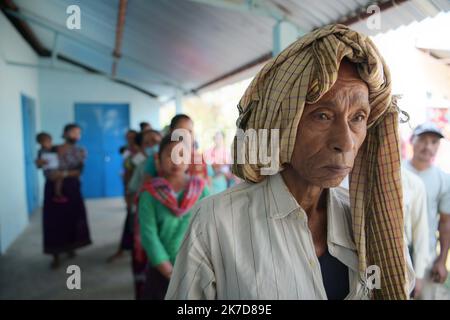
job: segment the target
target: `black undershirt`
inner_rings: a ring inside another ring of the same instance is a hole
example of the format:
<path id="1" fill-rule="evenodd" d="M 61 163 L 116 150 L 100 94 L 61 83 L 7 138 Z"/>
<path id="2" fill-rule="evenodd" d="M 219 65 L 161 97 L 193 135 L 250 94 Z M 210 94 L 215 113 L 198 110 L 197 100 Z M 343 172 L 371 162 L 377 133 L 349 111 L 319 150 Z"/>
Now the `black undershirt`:
<path id="1" fill-rule="evenodd" d="M 349 292 L 349 282 L 348 267 L 341 262 L 336 258 L 331 255 L 328 250 L 322 255 L 318 259 L 320 264 L 322 276 L 323 281 L 328 300 L 344 300 Z"/>

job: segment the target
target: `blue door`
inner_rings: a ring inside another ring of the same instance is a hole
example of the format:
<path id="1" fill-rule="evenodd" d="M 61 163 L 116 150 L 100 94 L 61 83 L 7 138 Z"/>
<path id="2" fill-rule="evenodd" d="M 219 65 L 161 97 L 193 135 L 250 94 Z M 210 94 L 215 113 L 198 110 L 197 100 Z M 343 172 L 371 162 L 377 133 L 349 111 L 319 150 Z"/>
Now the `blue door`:
<path id="1" fill-rule="evenodd" d="M 36 154 L 35 142 L 36 128 L 35 101 L 31 98 L 22 94 L 21 96 L 22 118 L 23 140 L 24 151 L 26 195 L 28 215 L 31 215 L 38 206 L 38 189 L 37 170 L 34 163 L 34 161 Z"/>
<path id="2" fill-rule="evenodd" d="M 90 198 L 113 197 L 122 196 L 124 192 L 122 180 L 122 158 L 119 152 L 120 147 L 126 144 L 125 135 L 129 127 L 129 108 L 128 104 L 109 104 L 87 103 L 75 103 L 75 121 L 82 129 L 82 137 L 79 144 L 87 150 L 87 156 L 82 178 L 82 190 L 85 197 Z"/>

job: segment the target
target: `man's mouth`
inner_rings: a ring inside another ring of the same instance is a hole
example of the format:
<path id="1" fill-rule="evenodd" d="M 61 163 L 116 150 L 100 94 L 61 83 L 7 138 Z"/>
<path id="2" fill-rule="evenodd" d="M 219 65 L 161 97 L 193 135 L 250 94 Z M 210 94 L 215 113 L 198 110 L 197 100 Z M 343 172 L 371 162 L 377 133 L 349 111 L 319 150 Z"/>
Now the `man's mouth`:
<path id="1" fill-rule="evenodd" d="M 427 150 L 423 151 L 422 150 L 422 155 L 427 156 L 432 156 L 432 153 Z"/>
<path id="2" fill-rule="evenodd" d="M 350 173 L 351 167 L 350 166 L 340 165 L 326 165 L 328 166 L 324 166 L 324 168 L 331 172 L 335 174 L 342 175 L 346 175 Z"/>

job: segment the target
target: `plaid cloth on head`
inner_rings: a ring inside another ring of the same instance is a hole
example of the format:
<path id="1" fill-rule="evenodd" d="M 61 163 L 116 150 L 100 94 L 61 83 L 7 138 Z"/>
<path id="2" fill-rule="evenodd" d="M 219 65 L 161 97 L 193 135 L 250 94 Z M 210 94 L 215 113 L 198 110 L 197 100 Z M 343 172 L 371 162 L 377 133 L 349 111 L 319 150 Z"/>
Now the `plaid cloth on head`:
<path id="1" fill-rule="evenodd" d="M 358 153 L 350 178 L 350 197 L 352 214 L 353 232 L 358 251 L 361 279 L 365 282 L 367 266 L 376 265 L 381 269 L 381 290 L 372 290 L 374 299 L 407 299 L 406 278 L 406 268 L 403 231 L 402 193 L 400 171 L 400 153 L 398 131 L 398 110 L 395 97 L 391 96 L 391 80 L 389 70 L 372 41 L 366 36 L 341 25 L 330 25 L 311 32 L 294 43 L 268 62 L 252 81 L 238 105 L 240 115 L 237 121 L 238 129 L 280 129 L 280 148 L 279 163 L 289 163 L 295 144 L 298 126 L 305 104 L 312 104 L 318 101 L 333 85 L 336 81 L 341 60 L 345 58 L 356 65 L 360 76 L 368 85 L 371 110 L 368 121 L 368 130 L 366 138 Z M 260 163 L 250 164 L 246 153 L 244 165 L 238 163 L 236 138 L 233 144 L 234 157 L 233 172 L 244 180 L 258 182 L 265 178 L 260 171 L 265 165 Z"/>

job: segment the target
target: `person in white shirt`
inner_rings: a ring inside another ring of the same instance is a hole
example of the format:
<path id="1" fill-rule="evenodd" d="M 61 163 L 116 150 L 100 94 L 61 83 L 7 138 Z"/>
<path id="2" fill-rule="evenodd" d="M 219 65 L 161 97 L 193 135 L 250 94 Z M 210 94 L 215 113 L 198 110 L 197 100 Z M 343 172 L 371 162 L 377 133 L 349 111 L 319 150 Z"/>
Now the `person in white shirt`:
<path id="1" fill-rule="evenodd" d="M 402 179 L 403 195 L 405 218 L 405 234 L 409 251 L 412 258 L 416 278 L 413 296 L 416 298 L 420 296 L 423 287 L 423 283 L 426 271 L 430 264 L 429 237 L 429 232 L 426 197 L 426 190 L 424 184 L 418 176 L 406 169 L 402 167 Z"/>
<path id="2" fill-rule="evenodd" d="M 413 146 L 413 155 L 412 159 L 404 163 L 404 167 L 419 176 L 425 185 L 427 198 L 427 210 L 429 226 L 429 251 L 432 261 L 429 273 L 429 278 L 433 283 L 441 284 L 446 281 L 448 274 L 446 266 L 447 257 L 450 246 L 450 182 L 447 174 L 433 164 L 433 160 L 439 148 L 440 140 L 444 137 L 439 128 L 433 123 L 428 122 L 416 127 L 414 131 L 411 139 Z M 437 255 L 437 232 L 439 235 L 439 239 L 440 251 Z M 427 294 L 423 299 L 430 299 L 437 296 L 433 294 Z M 433 290 L 427 290 L 425 292 L 432 292 Z M 434 286 L 436 289 L 440 286 Z"/>

